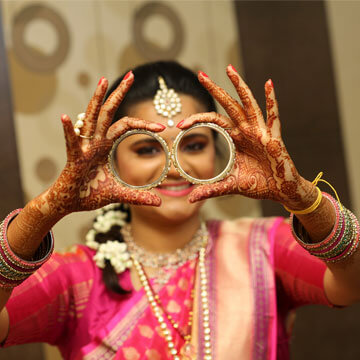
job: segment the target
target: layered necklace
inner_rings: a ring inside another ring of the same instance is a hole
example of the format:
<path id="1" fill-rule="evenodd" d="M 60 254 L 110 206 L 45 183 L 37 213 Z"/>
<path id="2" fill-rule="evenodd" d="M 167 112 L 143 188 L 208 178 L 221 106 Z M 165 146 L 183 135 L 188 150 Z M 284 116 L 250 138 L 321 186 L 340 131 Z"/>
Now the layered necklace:
<path id="1" fill-rule="evenodd" d="M 206 249 L 208 238 L 208 232 L 204 223 L 202 223 L 200 228 L 189 243 L 183 249 L 177 249 L 174 253 L 158 254 L 149 252 L 136 244 L 131 234 L 131 228 L 129 224 L 122 228 L 122 234 L 127 245 L 135 268 L 152 310 L 159 324 L 163 336 L 166 341 L 168 350 L 174 360 L 197 359 L 196 349 L 192 342 L 192 332 L 193 312 L 190 310 L 188 324 L 188 333 L 184 334 L 180 329 L 179 324 L 174 321 L 170 314 L 168 314 L 162 305 L 159 296 L 155 293 L 145 272 L 144 267 L 148 267 L 160 269 L 160 275 L 167 274 L 159 283 L 163 283 L 170 273 L 162 268 L 170 268 L 175 270 L 187 262 L 198 257 L 198 262 L 200 285 L 200 295 L 203 325 L 204 353 L 204 360 L 212 360 L 211 345 L 211 333 L 209 317 L 208 284 L 205 261 Z M 185 342 L 180 350 L 176 349 L 175 340 L 172 334 L 171 327 L 182 337 Z M 191 292 L 192 300 L 194 296 L 194 288 Z M 196 279 L 193 280 L 195 285 Z M 164 319 L 167 318 L 168 322 Z"/>
<path id="2" fill-rule="evenodd" d="M 150 268 L 155 270 L 157 274 L 155 280 L 158 284 L 162 285 L 166 284 L 174 272 L 188 261 L 196 258 L 204 242 L 204 238 L 207 237 L 207 231 L 205 223 L 202 223 L 200 227 L 193 237 L 191 241 L 182 248 L 170 253 L 156 253 L 148 251 L 136 244 L 131 233 L 131 225 L 127 224 L 121 228 L 121 232 L 130 254 L 141 264 L 145 267 Z"/>

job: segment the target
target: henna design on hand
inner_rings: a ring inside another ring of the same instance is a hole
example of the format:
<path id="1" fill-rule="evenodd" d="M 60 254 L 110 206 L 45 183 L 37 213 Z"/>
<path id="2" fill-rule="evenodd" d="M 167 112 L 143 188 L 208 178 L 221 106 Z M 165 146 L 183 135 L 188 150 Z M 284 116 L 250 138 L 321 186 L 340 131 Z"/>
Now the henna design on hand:
<path id="1" fill-rule="evenodd" d="M 205 113 L 193 115 L 186 119 L 179 127 L 185 129 L 199 122 L 213 122 L 225 128 L 230 128 L 229 133 L 234 141 L 237 153 L 233 169 L 227 178 L 215 184 L 198 186 L 190 195 L 189 200 L 193 202 L 212 197 L 230 194 L 238 194 L 257 199 L 268 199 L 280 202 L 292 209 L 306 208 L 316 199 L 317 193 L 314 185 L 299 175 L 288 153 L 281 137 L 281 128 L 277 103 L 273 83 L 269 79 L 265 84 L 266 107 L 267 121 L 265 122 L 261 110 L 247 85 L 233 67 L 230 64 L 227 68 L 227 74 L 234 86 L 240 98 L 242 105 L 234 99 L 224 90 L 213 82 L 206 74 L 199 72 L 198 77 L 201 83 L 222 106 L 228 114 L 229 118 L 213 113 Z"/>
<path id="2" fill-rule="evenodd" d="M 109 128 L 114 114 L 126 93 L 132 85 L 134 77 L 130 72 L 123 80 L 117 88 L 101 106 L 108 86 L 107 79 L 101 79 L 87 109 L 83 128 L 91 139 L 86 139 L 76 136 L 70 119 L 66 114 L 61 117 L 66 141 L 67 161 L 66 165 L 59 177 L 51 187 L 41 196 L 42 201 L 38 203 L 38 208 L 48 214 L 66 214 L 77 211 L 92 210 L 113 202 L 122 202 L 145 205 L 160 206 L 160 198 L 150 192 L 130 189 L 123 186 L 116 181 L 107 166 L 108 155 L 114 140 L 123 133 L 133 128 L 142 128 L 152 131 L 160 131 L 165 128 L 161 125 L 147 122 L 143 120 L 126 117 L 115 123 Z"/>
<path id="3" fill-rule="evenodd" d="M 108 85 L 106 78 L 101 78 L 93 96 L 88 105 L 81 134 L 88 138 L 79 137 L 75 134 L 71 119 L 66 115 L 62 115 L 61 119 L 63 126 L 66 143 L 67 162 L 59 177 L 50 188 L 29 203 L 12 222 L 8 230 L 8 237 L 14 251 L 25 258 L 30 258 L 39 245 L 42 239 L 52 226 L 64 216 L 72 212 L 92 210 L 114 202 L 121 202 L 134 204 L 159 206 L 161 201 L 158 196 L 148 191 L 142 191 L 127 188 L 117 182 L 108 168 L 107 163 L 108 155 L 116 138 L 125 132 L 133 128 L 150 130 L 156 132 L 164 130 L 165 126 L 138 119 L 126 117 L 110 125 L 115 112 L 134 80 L 134 76 L 131 71 L 102 105 Z"/>

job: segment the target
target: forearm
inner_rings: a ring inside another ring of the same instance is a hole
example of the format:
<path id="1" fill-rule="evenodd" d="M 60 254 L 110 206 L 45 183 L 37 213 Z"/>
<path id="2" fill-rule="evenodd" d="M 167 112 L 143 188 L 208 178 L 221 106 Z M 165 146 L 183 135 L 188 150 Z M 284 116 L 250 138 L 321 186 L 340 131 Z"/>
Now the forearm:
<path id="1" fill-rule="evenodd" d="M 343 239 L 336 243 L 341 246 L 341 242 L 353 239 L 350 244 L 345 247 L 349 250 L 344 250 L 343 255 L 338 255 L 339 259 L 335 261 L 325 261 L 328 268 L 324 281 L 325 292 L 330 302 L 337 305 L 349 305 L 360 300 L 360 283 L 359 279 L 360 269 L 360 250 L 351 251 L 352 243 L 356 244 L 359 228 L 353 224 L 352 231 L 347 232 L 345 227 L 334 238 Z M 349 219 L 345 221 L 348 225 L 342 225 L 341 217 L 343 212 L 338 213 L 340 209 L 334 209 L 339 205 L 333 205 L 330 200 L 323 196 L 320 204 L 316 210 L 306 215 L 296 215 L 296 217 L 304 228 L 309 236 L 306 238 L 306 242 L 313 244 L 319 244 L 327 238 L 331 238 L 335 230 L 345 226 L 350 227 Z"/>
<path id="2" fill-rule="evenodd" d="M 7 239 L 10 246 L 14 253 L 25 260 L 30 260 L 46 235 L 51 229 L 65 214 L 63 213 L 57 212 L 50 208 L 49 203 L 44 201 L 44 193 L 28 203 L 22 210 L 11 222 L 7 230 Z"/>

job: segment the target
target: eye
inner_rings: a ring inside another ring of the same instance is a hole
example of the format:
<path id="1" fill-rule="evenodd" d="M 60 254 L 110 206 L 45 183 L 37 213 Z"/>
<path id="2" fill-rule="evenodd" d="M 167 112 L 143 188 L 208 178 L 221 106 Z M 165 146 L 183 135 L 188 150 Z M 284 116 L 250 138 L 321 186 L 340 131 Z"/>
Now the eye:
<path id="1" fill-rule="evenodd" d="M 193 141 L 189 142 L 182 147 L 182 151 L 191 152 L 198 152 L 202 150 L 206 147 L 207 144 L 203 141 Z"/>
<path id="2" fill-rule="evenodd" d="M 145 145 L 143 146 L 139 146 L 134 149 L 135 153 L 139 156 L 144 157 L 151 157 L 161 153 L 161 151 L 160 147 L 151 145 Z"/>

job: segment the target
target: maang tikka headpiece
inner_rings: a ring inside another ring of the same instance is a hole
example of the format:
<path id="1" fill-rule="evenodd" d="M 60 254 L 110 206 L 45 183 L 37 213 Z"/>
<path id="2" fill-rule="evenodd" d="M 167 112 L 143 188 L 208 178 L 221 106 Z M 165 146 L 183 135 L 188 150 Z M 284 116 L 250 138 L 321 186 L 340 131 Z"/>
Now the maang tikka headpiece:
<path id="1" fill-rule="evenodd" d="M 176 114 L 181 112 L 182 107 L 180 99 L 178 95 L 173 88 L 168 89 L 165 81 L 161 76 L 158 77 L 159 85 L 160 89 L 158 89 L 154 97 L 153 103 L 158 114 L 168 118 L 167 123 L 169 127 L 173 127 L 175 123 L 174 122 L 173 118 Z"/>

